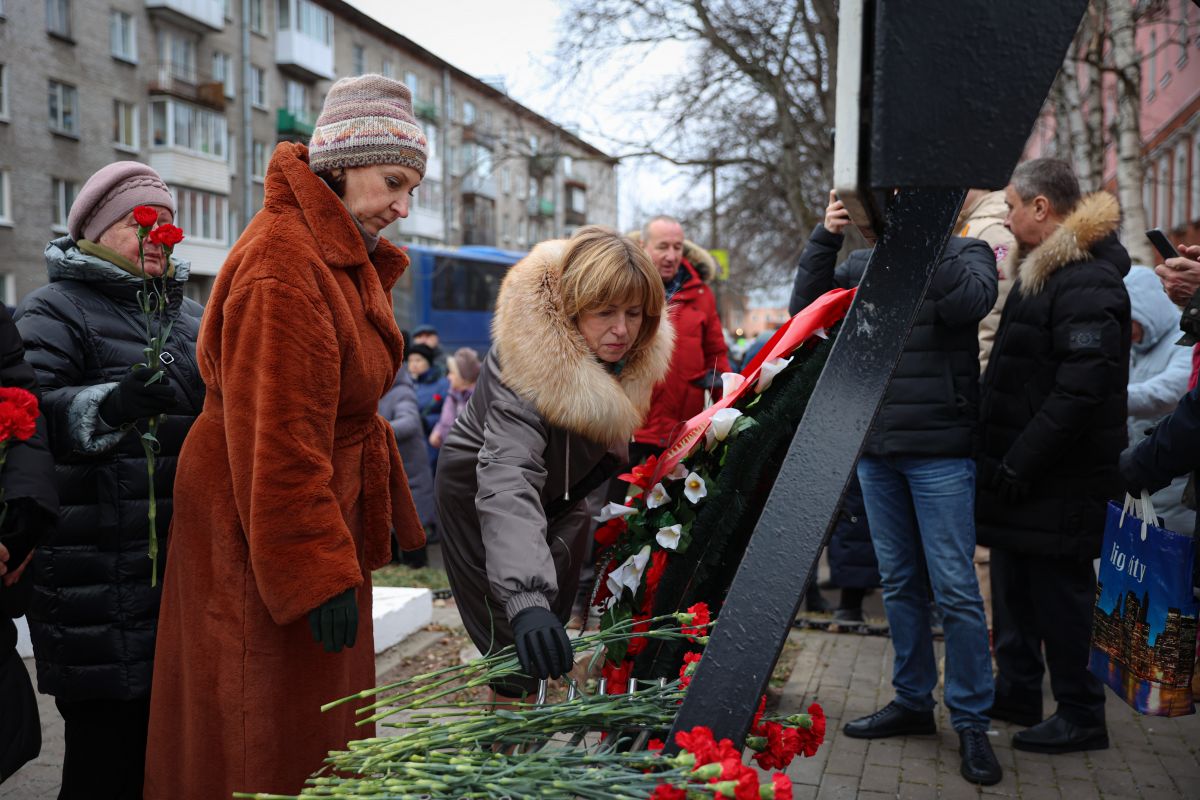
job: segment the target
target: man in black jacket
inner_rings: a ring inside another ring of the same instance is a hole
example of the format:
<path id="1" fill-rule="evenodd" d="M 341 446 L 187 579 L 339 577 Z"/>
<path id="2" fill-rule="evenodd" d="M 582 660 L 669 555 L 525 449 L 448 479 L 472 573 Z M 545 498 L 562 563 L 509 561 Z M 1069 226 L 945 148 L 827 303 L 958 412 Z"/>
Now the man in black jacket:
<path id="1" fill-rule="evenodd" d="M 0 530 L 0 783 L 39 753 L 41 742 L 40 727 L 36 701 L 27 671 L 16 650 L 17 628 L 11 620 L 24 614 L 28 604 L 32 583 L 27 567 L 32 551 L 52 530 L 58 513 L 58 499 L 54 483 L 54 464 L 47 448 L 45 421 L 39 418 L 36 433 L 27 440 L 9 442 L 0 482 L 7 509 Z M 0 385 L 24 389 L 38 395 L 38 386 L 33 370 L 25 361 L 21 338 L 6 307 L 0 307 Z"/>
<path id="2" fill-rule="evenodd" d="M 1038 159 L 1019 165 L 1005 191 L 1009 212 L 1006 222 L 1020 245 L 1008 271 L 1017 280 L 1005 306 L 983 387 L 977 520 L 980 543 L 992 546 L 992 578 L 997 674 L 993 717 L 1032 727 L 1013 736 L 1014 748 L 1056 754 L 1108 747 L 1102 683 L 1088 672 L 1090 632 L 1096 584 L 1091 560 L 1100 554 L 1107 500 L 1122 489 L 1116 463 L 1126 440 L 1126 394 L 1131 337 L 1130 304 L 1123 280 L 1131 259 L 1116 238 L 1120 215 L 1116 199 L 1104 192 L 1083 199 L 1070 165 L 1057 159 Z M 1042 679 L 1048 665 L 1057 712 L 1042 722 Z"/>
<path id="3" fill-rule="evenodd" d="M 882 579 L 884 602 L 896 655 L 893 677 L 896 699 L 878 712 L 845 724 L 843 732 L 854 739 L 935 733 L 933 690 L 939 679 L 931 635 L 929 585 L 944 614 L 947 671 L 944 697 L 960 739 L 961 773 L 970 782 L 988 785 L 1001 781 L 1002 773 L 987 737 L 993 688 L 986 619 L 973 564 L 975 545 L 974 514 L 975 462 L 971 459 L 979 376 L 978 325 L 996 302 L 998 277 L 993 249 L 977 239 L 955 238 L 946 246 L 858 464 L 858 476 Z M 828 289 L 859 284 L 871 252 L 859 249 L 835 269 L 843 235 L 818 224 L 800 260 L 790 310 L 794 312 Z M 836 198 L 831 197 L 830 212 L 836 212 Z"/>

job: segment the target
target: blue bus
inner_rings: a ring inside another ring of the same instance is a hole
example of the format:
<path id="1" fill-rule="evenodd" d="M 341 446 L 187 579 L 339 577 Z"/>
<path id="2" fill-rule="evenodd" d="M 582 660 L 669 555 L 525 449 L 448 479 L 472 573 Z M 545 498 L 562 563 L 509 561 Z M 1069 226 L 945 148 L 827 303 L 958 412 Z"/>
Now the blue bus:
<path id="1" fill-rule="evenodd" d="M 447 248 L 410 245 L 406 248 L 412 264 L 393 289 L 394 312 L 399 326 L 408 332 L 420 324 L 431 324 L 438 330 L 442 352 L 451 353 L 461 347 L 472 347 L 482 355 L 490 348 L 490 325 L 500 285 L 509 267 L 527 253 L 482 246 Z"/>

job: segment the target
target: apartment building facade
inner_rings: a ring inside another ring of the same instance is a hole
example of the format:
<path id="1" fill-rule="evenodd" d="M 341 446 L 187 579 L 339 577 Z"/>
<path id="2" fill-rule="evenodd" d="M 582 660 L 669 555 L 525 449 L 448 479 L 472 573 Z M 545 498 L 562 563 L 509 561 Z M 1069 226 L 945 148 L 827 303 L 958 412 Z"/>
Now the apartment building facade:
<path id="1" fill-rule="evenodd" d="M 193 263 L 189 293 L 204 300 L 230 247 L 263 200 L 263 179 L 275 144 L 282 140 L 306 142 L 328 87 L 339 77 L 375 71 L 407 82 L 414 91 L 415 110 L 430 139 L 430 164 L 409 216 L 384 232 L 392 241 L 448 246 L 474 244 L 521 250 L 586 223 L 617 224 L 615 162 L 602 151 L 513 100 L 501 90 L 457 68 L 341 0 L 0 0 L 0 299 L 12 304 L 46 280 L 42 252 L 48 240 L 65 234 L 67 214 L 76 193 L 94 171 L 115 160 L 132 159 L 152 164 L 176 194 L 179 224 L 188 236 L 176 252 Z"/>

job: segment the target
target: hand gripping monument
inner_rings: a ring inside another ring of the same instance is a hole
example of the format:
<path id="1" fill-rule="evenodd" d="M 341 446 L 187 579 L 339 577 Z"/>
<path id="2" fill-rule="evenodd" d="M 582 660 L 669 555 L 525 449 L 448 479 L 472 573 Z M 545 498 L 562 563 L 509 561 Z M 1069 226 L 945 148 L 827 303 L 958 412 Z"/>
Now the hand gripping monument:
<path id="1" fill-rule="evenodd" d="M 1085 0 L 1045 3 L 1034 0 L 842 0 L 840 14 L 834 183 L 859 228 L 878 239 L 856 297 L 802 419 L 730 589 L 716 627 L 667 741 L 675 743 L 675 734 L 701 724 L 741 745 L 831 530 L 845 489 L 969 186 L 999 188 L 1007 183 L 1087 5 Z"/>

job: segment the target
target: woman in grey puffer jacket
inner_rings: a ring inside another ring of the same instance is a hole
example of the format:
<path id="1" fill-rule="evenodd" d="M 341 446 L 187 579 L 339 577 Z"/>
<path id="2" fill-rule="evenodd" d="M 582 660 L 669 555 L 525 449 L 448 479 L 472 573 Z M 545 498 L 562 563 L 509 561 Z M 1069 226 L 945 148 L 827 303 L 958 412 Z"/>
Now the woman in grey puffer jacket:
<path id="1" fill-rule="evenodd" d="M 1161 418 L 1173 411 L 1181 398 L 1187 391 L 1191 368 L 1191 350 L 1175 344 L 1179 330 L 1180 312 L 1170 300 L 1152 269 L 1144 266 L 1133 266 L 1124 280 L 1131 302 L 1132 338 L 1128 392 L 1128 421 L 1130 446 L 1137 445 Z M 1156 513 L 1163 518 L 1167 529 L 1190 535 L 1195 526 L 1196 512 L 1183 506 L 1182 493 L 1188 479 L 1184 475 L 1152 495 Z"/>

